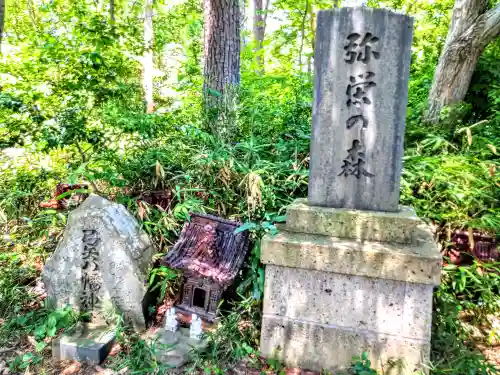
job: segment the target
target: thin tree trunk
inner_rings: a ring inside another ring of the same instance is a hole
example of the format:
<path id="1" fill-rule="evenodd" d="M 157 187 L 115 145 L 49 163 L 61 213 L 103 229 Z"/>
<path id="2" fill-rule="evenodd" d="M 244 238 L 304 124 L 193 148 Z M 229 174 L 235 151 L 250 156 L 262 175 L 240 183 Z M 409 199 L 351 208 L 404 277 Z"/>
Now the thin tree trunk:
<path id="1" fill-rule="evenodd" d="M 154 39 L 153 30 L 153 0 L 145 0 L 144 25 L 144 42 L 143 71 L 143 83 L 145 95 L 146 109 L 146 113 L 151 113 L 154 111 L 153 92 L 153 37 Z"/>
<path id="2" fill-rule="evenodd" d="M 237 91 L 240 81 L 240 13 L 239 0 L 204 0 L 205 19 L 204 52 L 204 95 L 207 125 L 222 139 L 229 140 L 234 132 Z"/>
<path id="3" fill-rule="evenodd" d="M 0 55 L 1 53 L 1 46 L 4 29 L 5 11 L 5 0 L 0 0 Z"/>
<path id="4" fill-rule="evenodd" d="M 298 61 L 299 65 L 299 70 L 303 71 L 302 70 L 302 57 L 304 44 L 305 38 L 305 25 L 309 7 L 309 0 L 305 0 L 305 8 L 302 20 L 301 27 L 301 40 L 299 50 L 299 57 Z"/>
<path id="5" fill-rule="evenodd" d="M 109 12 L 111 24 L 114 25 L 115 23 L 115 0 L 110 0 L 109 5 Z"/>
<path id="6" fill-rule="evenodd" d="M 425 120 L 432 123 L 438 123 L 441 110 L 445 107 L 462 101 L 466 95 L 478 60 L 487 45 L 500 34 L 500 4 L 488 11 L 488 0 L 455 0 L 451 23 L 445 43 L 435 74 L 428 101 L 428 109 Z"/>
<path id="7" fill-rule="evenodd" d="M 258 68 L 258 72 L 263 75 L 264 71 L 264 66 L 263 45 L 265 34 L 266 23 L 267 19 L 267 15 L 271 0 L 253 0 L 254 4 L 253 11 L 254 11 L 253 18 L 253 32 L 255 47 L 256 60 Z"/>

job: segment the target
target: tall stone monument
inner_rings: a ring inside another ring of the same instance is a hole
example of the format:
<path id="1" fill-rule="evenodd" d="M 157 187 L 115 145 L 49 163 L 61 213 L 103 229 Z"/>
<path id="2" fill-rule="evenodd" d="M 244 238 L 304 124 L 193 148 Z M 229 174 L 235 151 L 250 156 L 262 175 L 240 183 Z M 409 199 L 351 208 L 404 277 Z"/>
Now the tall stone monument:
<path id="1" fill-rule="evenodd" d="M 315 80 L 309 187 L 309 199 L 299 199 L 287 208 L 287 222 L 278 235 L 263 237 L 261 259 L 266 266 L 261 348 L 263 355 L 282 360 L 286 365 L 318 370 L 322 369 L 337 370 L 347 367 L 353 357 L 367 350 L 373 363 L 377 368 L 396 366 L 395 373 L 407 373 L 420 368 L 429 359 L 433 287 L 440 282 L 441 257 L 430 231 L 411 208 L 398 205 L 413 22 L 410 17 L 381 9 L 371 9 L 362 7 L 320 11 L 318 15 L 315 55 Z"/>

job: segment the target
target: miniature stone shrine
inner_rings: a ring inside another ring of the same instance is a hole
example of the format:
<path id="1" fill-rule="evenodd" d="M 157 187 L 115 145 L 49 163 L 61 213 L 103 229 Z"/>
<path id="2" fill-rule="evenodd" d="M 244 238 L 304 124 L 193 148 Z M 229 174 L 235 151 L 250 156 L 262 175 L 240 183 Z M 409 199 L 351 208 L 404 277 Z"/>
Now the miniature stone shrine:
<path id="1" fill-rule="evenodd" d="M 323 369 L 334 371 L 348 367 L 353 357 L 367 351 L 373 366 L 389 371 L 391 364 L 401 365 L 391 370 L 395 373 L 407 373 L 421 369 L 429 358 L 433 287 L 440 283 L 441 257 L 430 231 L 410 207 L 399 206 L 399 193 L 413 19 L 384 9 L 342 8 L 318 12 L 315 57 L 315 80 L 309 188 L 309 198 L 297 200 L 287 208 L 287 222 L 278 235 L 265 235 L 261 245 L 261 261 L 266 264 L 261 349 L 265 356 L 282 360 L 287 366 L 306 368 L 319 371 Z"/>
<path id="2" fill-rule="evenodd" d="M 76 209 L 70 213 L 64 235 L 57 248 L 44 267 L 42 276 L 47 292 L 49 302 L 57 306 L 70 305 L 76 310 L 89 312 L 94 320 L 101 320 L 106 312 L 118 310 L 139 331 L 144 329 L 146 325 L 144 313 L 147 309 L 146 295 L 148 274 L 153 252 L 153 248 L 147 235 L 141 230 L 137 221 L 123 206 L 109 201 L 97 195 L 91 195 Z"/>
<path id="3" fill-rule="evenodd" d="M 157 348 L 156 357 L 158 361 L 174 367 L 179 367 L 185 364 L 194 352 L 204 350 L 208 344 L 203 338 L 203 330 L 206 325 L 215 322 L 218 304 L 224 291 L 233 281 L 243 262 L 248 250 L 248 232 L 233 233 L 240 225 L 239 223 L 204 214 L 191 214 L 191 220 L 184 225 L 179 238 L 173 248 L 169 250 L 162 262 L 166 266 L 183 270 L 184 278 L 180 303 L 167 311 L 165 330 L 155 335 L 153 342 L 160 344 Z M 190 328 L 182 327 L 178 328 L 177 317 L 182 317 L 184 321 L 189 323 Z"/>
<path id="4" fill-rule="evenodd" d="M 223 292 L 233 281 L 243 262 L 248 250 L 248 232 L 234 233 L 235 229 L 239 227 L 239 223 L 208 215 L 192 214 L 190 221 L 185 224 L 179 239 L 161 262 L 170 267 L 184 270 L 184 282 L 182 288 L 181 302 L 176 306 L 179 311 L 188 315 L 195 314 L 207 322 L 215 322 L 217 308 Z"/>

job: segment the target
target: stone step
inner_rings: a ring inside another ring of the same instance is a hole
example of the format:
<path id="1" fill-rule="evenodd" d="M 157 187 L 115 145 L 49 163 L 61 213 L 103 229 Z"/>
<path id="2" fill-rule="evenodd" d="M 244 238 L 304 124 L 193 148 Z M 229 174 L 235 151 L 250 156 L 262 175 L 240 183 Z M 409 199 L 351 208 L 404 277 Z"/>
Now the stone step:
<path id="1" fill-rule="evenodd" d="M 306 199 L 297 199 L 287 207 L 287 217 L 286 228 L 290 231 L 354 239 L 406 244 L 424 241 L 432 241 L 432 236 L 426 225 L 416 216 L 412 208 L 405 206 L 400 206 L 399 212 L 386 212 L 354 210 L 350 209 L 309 206 Z"/>
<path id="2" fill-rule="evenodd" d="M 434 285 L 439 285 L 442 260 L 434 242 L 423 241 L 419 244 L 392 244 L 383 242 L 367 241 L 312 234 L 285 231 L 281 231 L 276 235 L 267 235 L 263 237 L 261 247 L 261 263 L 287 267 L 309 269 L 344 274 L 379 278 Z"/>

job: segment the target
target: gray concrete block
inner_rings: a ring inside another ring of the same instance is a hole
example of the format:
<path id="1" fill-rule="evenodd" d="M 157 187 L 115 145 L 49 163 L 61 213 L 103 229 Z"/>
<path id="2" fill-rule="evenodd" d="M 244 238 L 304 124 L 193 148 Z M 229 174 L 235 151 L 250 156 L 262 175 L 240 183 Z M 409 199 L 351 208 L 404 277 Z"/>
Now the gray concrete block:
<path id="1" fill-rule="evenodd" d="M 57 360 L 73 360 L 97 364 L 101 363 L 108 355 L 114 343 L 116 335 L 114 330 L 106 326 L 88 323 L 80 326 L 66 333 L 64 333 L 58 338 L 53 341 L 52 350 L 53 358 Z"/>
<path id="2" fill-rule="evenodd" d="M 398 212 L 384 212 L 356 210 L 341 208 L 333 208 L 310 206 L 307 199 L 297 199 L 287 207 L 287 215 L 286 230 L 297 232 L 363 240 L 407 244 L 414 244 L 433 241 L 432 235 L 427 225 L 419 219 L 411 207 L 400 206 Z"/>
<path id="3" fill-rule="evenodd" d="M 353 356 L 358 355 L 365 351 L 369 353 L 369 358 L 372 362 L 372 366 L 383 371 L 382 373 L 394 375 L 401 374 L 409 374 L 414 371 L 423 369 L 423 365 L 429 360 L 430 348 L 430 342 L 423 340 L 417 340 L 390 335 L 386 335 L 372 330 L 368 327 L 364 330 L 352 330 L 330 324 L 329 325 L 297 320 L 276 316 L 264 315 L 262 320 L 261 341 L 260 350 L 265 357 L 278 359 L 288 366 L 306 368 L 317 371 L 324 369 L 335 372 L 344 370 L 350 365 Z"/>
<path id="4" fill-rule="evenodd" d="M 432 300 L 433 286 L 429 285 L 340 274 L 267 265 L 266 269 L 263 314 L 270 316 L 275 316 L 327 325 L 334 325 L 339 328 L 355 331 L 363 331 L 368 330 L 381 334 L 396 336 L 402 339 L 417 339 L 430 342 L 432 318 Z"/>
<path id="5" fill-rule="evenodd" d="M 354 275 L 435 285 L 439 285 L 440 281 L 442 258 L 434 242 L 424 242 L 419 245 L 403 245 L 347 239 L 282 231 L 276 235 L 267 235 L 262 239 L 261 248 L 261 262 L 266 264 Z"/>

